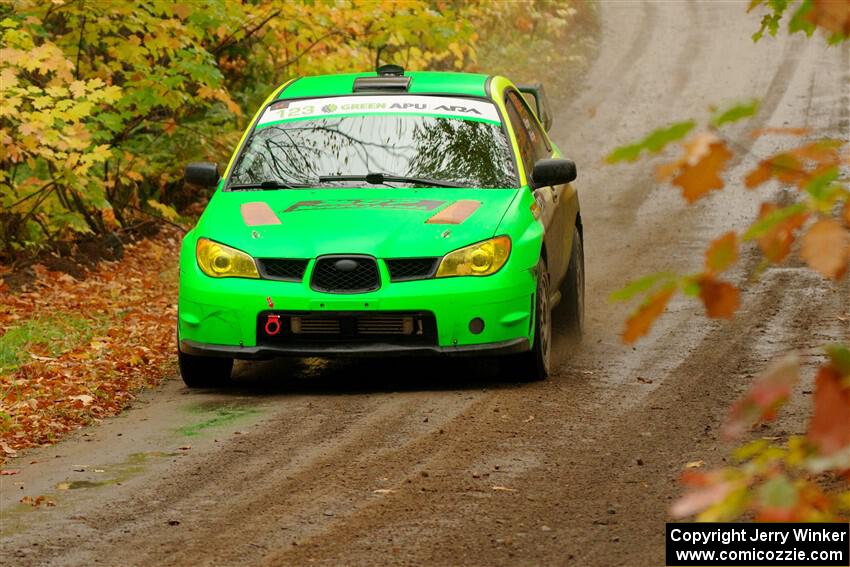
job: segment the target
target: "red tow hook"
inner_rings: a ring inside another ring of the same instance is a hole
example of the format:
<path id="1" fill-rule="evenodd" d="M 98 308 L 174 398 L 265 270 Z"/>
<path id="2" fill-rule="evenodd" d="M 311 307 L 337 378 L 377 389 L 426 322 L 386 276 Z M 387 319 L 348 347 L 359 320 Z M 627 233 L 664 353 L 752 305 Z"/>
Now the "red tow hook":
<path id="1" fill-rule="evenodd" d="M 281 330 L 280 315 L 269 315 L 266 322 L 265 326 L 265 330 L 268 335 L 273 336 L 278 334 Z"/>

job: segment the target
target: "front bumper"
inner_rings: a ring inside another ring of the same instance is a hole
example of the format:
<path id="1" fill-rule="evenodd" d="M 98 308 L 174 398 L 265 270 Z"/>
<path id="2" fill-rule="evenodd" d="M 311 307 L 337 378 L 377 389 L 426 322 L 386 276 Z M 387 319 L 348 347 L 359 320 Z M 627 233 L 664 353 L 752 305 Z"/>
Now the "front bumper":
<path id="1" fill-rule="evenodd" d="M 181 351 L 189 354 L 229 356 L 239 358 L 263 358 L 282 356 L 426 355 L 501 354 L 528 350 L 532 340 L 533 297 L 536 285 L 533 269 L 509 270 L 510 262 L 498 273 L 485 277 L 462 277 L 391 282 L 383 262 L 379 262 L 382 286 L 376 291 L 349 295 L 322 293 L 310 288 L 308 281 L 292 282 L 232 278 L 216 279 L 202 274 L 193 260 L 181 263 L 178 328 Z M 380 313 L 384 312 L 417 311 L 433 313 L 438 331 L 432 344 L 404 344 L 399 341 L 366 343 L 327 342 L 294 345 L 258 343 L 258 316 L 269 309 L 318 313 L 341 312 Z M 484 330 L 476 335 L 468 325 L 473 318 L 484 319 Z"/>
<path id="2" fill-rule="evenodd" d="M 288 356 L 309 357 L 354 357 L 393 356 L 480 356 L 504 355 L 523 352 L 529 349 L 528 338 L 519 338 L 496 343 L 451 346 L 447 347 L 416 345 L 410 346 L 386 343 L 339 345 L 315 344 L 317 345 L 273 346 L 268 345 L 248 347 L 208 344 L 187 340 L 180 340 L 180 349 L 183 353 L 199 356 L 214 356 L 253 360 Z"/>

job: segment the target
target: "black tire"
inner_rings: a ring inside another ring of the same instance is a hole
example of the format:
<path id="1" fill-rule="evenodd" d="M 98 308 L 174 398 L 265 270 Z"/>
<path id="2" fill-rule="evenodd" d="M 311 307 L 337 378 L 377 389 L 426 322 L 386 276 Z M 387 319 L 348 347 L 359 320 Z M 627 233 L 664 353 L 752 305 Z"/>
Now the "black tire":
<path id="1" fill-rule="evenodd" d="M 524 381 L 537 381 L 544 380 L 549 377 L 551 370 L 552 332 L 552 319 L 550 280 L 548 270 L 544 260 L 540 258 L 537 268 L 538 276 L 535 296 L 534 337 L 532 348 L 528 351 L 513 357 L 512 364 L 507 365 L 510 370 L 512 378 Z"/>
<path id="2" fill-rule="evenodd" d="M 564 330 L 570 338 L 576 341 L 580 341 L 584 330 L 584 303 L 585 277 L 583 244 L 580 232 L 574 227 L 573 239 L 569 264 L 567 272 L 560 286 L 561 300 L 557 310 L 557 327 Z"/>
<path id="3" fill-rule="evenodd" d="M 220 387 L 229 384 L 234 361 L 232 358 L 222 357 L 209 357 L 192 355 L 181 352 L 178 347 L 178 360 L 181 377 L 188 388 L 205 388 Z"/>

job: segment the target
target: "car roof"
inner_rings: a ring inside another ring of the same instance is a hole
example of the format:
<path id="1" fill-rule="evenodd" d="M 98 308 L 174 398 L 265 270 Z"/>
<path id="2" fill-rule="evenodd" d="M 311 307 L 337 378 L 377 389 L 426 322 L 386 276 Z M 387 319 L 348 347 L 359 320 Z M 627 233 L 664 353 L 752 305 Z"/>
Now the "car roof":
<path id="1" fill-rule="evenodd" d="M 490 98 L 487 89 L 488 74 L 427 71 L 404 72 L 404 76 L 412 78 L 406 94 L 448 94 Z M 357 73 L 301 77 L 288 84 L 278 96 L 278 100 L 311 97 L 340 96 L 353 93 L 355 79 L 366 77 L 377 77 L 375 72 Z M 397 92 L 388 94 L 405 94 Z"/>

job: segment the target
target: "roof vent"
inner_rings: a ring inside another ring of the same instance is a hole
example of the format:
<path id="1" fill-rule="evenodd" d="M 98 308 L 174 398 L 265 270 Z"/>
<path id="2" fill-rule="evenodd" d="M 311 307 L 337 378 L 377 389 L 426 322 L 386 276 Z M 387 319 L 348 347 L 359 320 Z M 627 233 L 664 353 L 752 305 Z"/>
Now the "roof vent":
<path id="1" fill-rule="evenodd" d="M 392 76 L 395 77 L 400 77 L 404 75 L 404 68 L 398 65 L 392 64 L 385 64 L 377 67 L 376 71 L 379 76 L 386 77 Z"/>
<path id="2" fill-rule="evenodd" d="M 362 77 L 355 79 L 353 87 L 353 92 L 407 92 L 412 78 L 404 75 L 404 68 L 398 65 L 386 64 L 378 67 L 376 71 L 378 76 L 374 77 Z"/>

